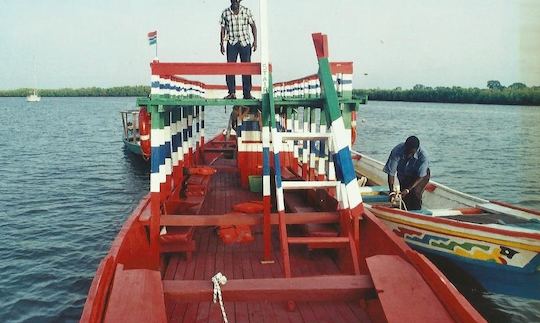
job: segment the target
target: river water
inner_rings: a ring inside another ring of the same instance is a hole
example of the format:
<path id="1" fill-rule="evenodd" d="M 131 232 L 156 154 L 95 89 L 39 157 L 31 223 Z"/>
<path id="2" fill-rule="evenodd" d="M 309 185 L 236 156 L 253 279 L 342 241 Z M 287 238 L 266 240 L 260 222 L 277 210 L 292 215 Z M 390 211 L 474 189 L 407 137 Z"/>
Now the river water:
<path id="1" fill-rule="evenodd" d="M 109 249 L 110 244 L 126 218 L 149 188 L 149 167 L 124 151 L 121 139 L 122 131 L 119 111 L 133 106 L 134 98 L 43 98 L 41 103 L 28 103 L 22 98 L 0 98 L 0 114 L 3 118 L 0 134 L 0 217 L 0 322 L 76 322 L 80 316 L 87 292 L 99 262 Z M 422 103 L 371 102 L 361 108 L 356 149 L 384 161 L 391 148 L 411 134 L 417 135 L 430 155 L 433 179 L 457 189 L 486 198 L 502 200 L 540 209 L 540 171 L 536 168 L 540 163 L 540 107 L 493 106 Z M 540 321 L 540 302 L 479 292 L 458 279 L 453 282 L 490 321 Z M 225 125 L 228 115 L 222 108 L 207 109 L 207 134 L 212 134 Z"/>

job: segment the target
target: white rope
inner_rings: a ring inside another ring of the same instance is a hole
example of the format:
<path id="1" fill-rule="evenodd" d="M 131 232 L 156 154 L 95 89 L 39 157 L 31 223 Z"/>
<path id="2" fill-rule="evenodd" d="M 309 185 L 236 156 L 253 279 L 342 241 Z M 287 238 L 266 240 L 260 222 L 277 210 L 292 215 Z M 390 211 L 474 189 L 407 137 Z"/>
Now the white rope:
<path id="1" fill-rule="evenodd" d="M 402 194 L 399 192 L 392 192 L 389 194 L 390 200 L 393 206 L 398 207 L 402 210 L 408 211 L 407 210 L 407 208 L 405 202 L 403 201 Z"/>
<path id="2" fill-rule="evenodd" d="M 227 278 L 220 272 L 217 273 L 217 274 L 212 277 L 213 289 L 213 303 L 216 303 L 218 298 L 219 299 L 219 303 L 221 308 L 222 316 L 225 323 L 228 323 L 228 321 L 223 302 L 222 296 L 221 285 L 225 285 L 227 282 Z"/>
<path id="3" fill-rule="evenodd" d="M 362 176 L 358 179 L 358 183 L 359 187 L 364 187 L 367 183 L 368 179 L 366 178 L 368 177 Z"/>

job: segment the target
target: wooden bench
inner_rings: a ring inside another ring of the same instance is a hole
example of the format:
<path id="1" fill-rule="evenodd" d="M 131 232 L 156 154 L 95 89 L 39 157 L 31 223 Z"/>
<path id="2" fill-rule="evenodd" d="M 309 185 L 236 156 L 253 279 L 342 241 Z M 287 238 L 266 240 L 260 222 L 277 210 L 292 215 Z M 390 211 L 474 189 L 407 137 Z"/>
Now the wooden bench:
<path id="1" fill-rule="evenodd" d="M 248 279 L 228 280 L 227 284 L 222 287 L 223 298 L 227 301 L 287 301 L 293 299 L 297 301 L 359 301 L 368 293 L 373 291 L 373 283 L 368 275 L 342 275 L 338 276 L 320 276 L 314 277 L 280 278 Z M 166 298 L 181 302 L 189 302 L 208 301 L 212 300 L 213 286 L 211 280 L 163 280 L 163 287 Z"/>
<path id="2" fill-rule="evenodd" d="M 385 315 L 388 322 L 455 322 L 433 291 L 415 268 L 401 257 L 392 255 L 379 255 L 366 258 L 367 265 Z"/>
<path id="3" fill-rule="evenodd" d="M 163 290 L 160 272 L 146 269 L 132 269 L 124 270 L 122 264 L 117 264 L 112 288 L 104 318 L 104 322 L 167 322 Z"/>

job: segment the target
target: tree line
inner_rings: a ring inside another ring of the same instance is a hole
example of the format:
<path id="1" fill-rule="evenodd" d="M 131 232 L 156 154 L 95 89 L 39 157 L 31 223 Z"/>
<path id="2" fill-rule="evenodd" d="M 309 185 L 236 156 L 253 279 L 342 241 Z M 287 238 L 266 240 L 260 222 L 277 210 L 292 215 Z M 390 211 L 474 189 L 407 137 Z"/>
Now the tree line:
<path id="1" fill-rule="evenodd" d="M 504 86 L 498 81 L 492 80 L 487 82 L 487 86 L 483 89 L 477 88 L 465 88 L 456 86 L 452 87 L 431 87 L 418 84 L 411 89 L 396 88 L 391 90 L 385 89 L 359 89 L 353 90 L 353 95 L 367 95 L 369 100 L 380 101 L 432 102 L 447 103 L 499 104 L 504 105 L 540 105 L 540 86 L 527 87 L 524 83 L 514 83 L 509 86 Z"/>
<path id="2" fill-rule="evenodd" d="M 150 86 L 137 85 L 139 86 L 125 86 L 106 88 L 95 87 L 81 88 L 44 89 L 38 90 L 39 95 L 43 97 L 120 97 L 143 96 L 147 96 L 150 92 Z M 5 90 L 0 90 L 0 97 L 25 97 L 34 90 L 27 88 L 19 88 L 21 89 Z"/>
<path id="3" fill-rule="evenodd" d="M 367 95 L 369 100 L 380 101 L 434 102 L 445 103 L 499 104 L 506 105 L 540 105 L 540 86 L 529 87 L 522 83 L 514 83 L 508 86 L 503 86 L 499 81 L 491 80 L 487 82 L 486 88 L 465 88 L 456 86 L 452 87 L 431 87 L 420 84 L 415 85 L 412 89 L 397 88 L 393 89 L 356 89 L 352 91 L 354 96 Z M 38 91 L 40 96 L 45 97 L 128 97 L 147 96 L 150 92 L 150 86 L 137 85 L 139 86 L 126 86 L 106 88 L 95 87 L 81 88 L 43 89 Z M 33 89 L 25 88 L 10 90 L 0 90 L 0 97 L 24 97 L 31 93 Z"/>

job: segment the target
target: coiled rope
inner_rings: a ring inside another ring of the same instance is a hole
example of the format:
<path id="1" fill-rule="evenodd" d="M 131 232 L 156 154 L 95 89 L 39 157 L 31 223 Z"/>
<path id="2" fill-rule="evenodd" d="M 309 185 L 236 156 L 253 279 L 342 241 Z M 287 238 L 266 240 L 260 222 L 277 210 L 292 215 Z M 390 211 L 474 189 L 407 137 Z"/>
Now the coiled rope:
<path id="1" fill-rule="evenodd" d="M 228 321 L 223 302 L 222 296 L 221 285 L 225 285 L 227 282 L 227 278 L 220 272 L 217 273 L 217 274 L 212 277 L 213 289 L 213 303 L 216 303 L 218 299 L 221 309 L 223 320 L 226 323 L 228 323 Z"/>

